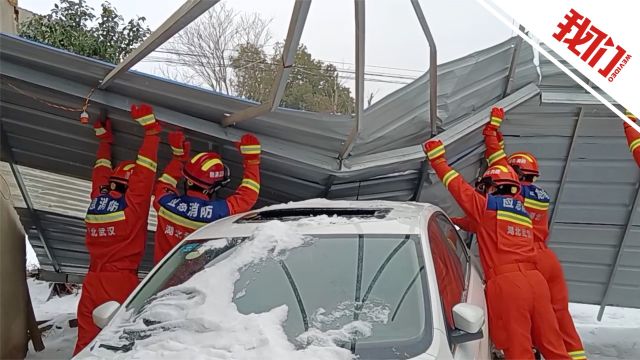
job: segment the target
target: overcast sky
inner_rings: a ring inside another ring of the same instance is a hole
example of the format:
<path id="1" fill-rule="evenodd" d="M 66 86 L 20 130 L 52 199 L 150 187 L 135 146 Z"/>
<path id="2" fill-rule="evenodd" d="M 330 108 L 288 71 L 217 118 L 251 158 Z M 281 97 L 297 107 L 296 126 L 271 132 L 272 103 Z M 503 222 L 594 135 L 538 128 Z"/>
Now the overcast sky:
<path id="1" fill-rule="evenodd" d="M 410 81 L 404 77 L 417 77 L 428 68 L 428 46 L 409 0 L 366 0 L 366 37 L 365 60 L 367 73 L 383 73 L 389 76 L 376 78 L 397 83 L 366 81 L 365 94 L 375 93 L 375 101 Z M 511 30 L 498 21 L 474 0 L 420 0 L 421 5 L 438 46 L 438 63 L 446 62 L 498 43 L 514 35 Z M 355 50 L 354 2 L 349 0 L 313 0 L 301 40 L 314 57 L 334 63 L 340 70 L 344 70 L 345 82 L 352 88 L 354 83 L 346 79 L 354 68 Z M 263 17 L 272 19 L 271 30 L 274 40 L 285 39 L 294 0 L 223 0 L 229 6 L 245 12 L 259 12 Z M 145 16 L 152 31 L 163 22 L 184 2 L 180 1 L 134 0 L 110 0 L 111 4 L 127 19 L 136 16 Z M 19 0 L 20 6 L 38 13 L 48 13 L 56 0 Z M 135 69 L 156 74 L 157 65 L 147 62 L 139 64 Z M 104 0 L 87 0 L 90 5 L 97 9 Z"/>

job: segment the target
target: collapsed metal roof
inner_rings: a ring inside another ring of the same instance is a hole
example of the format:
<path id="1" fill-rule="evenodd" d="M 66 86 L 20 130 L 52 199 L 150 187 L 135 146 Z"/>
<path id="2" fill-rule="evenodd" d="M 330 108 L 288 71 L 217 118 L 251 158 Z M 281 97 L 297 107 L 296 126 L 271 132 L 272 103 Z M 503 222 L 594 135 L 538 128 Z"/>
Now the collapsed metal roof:
<path id="1" fill-rule="evenodd" d="M 539 157 L 542 169 L 541 183 L 554 199 L 551 244 L 563 262 L 573 301 L 640 307 L 640 218 L 637 201 L 640 172 L 630 158 L 619 119 L 544 58 L 536 68 L 532 49 L 514 38 L 438 67 L 437 122 L 451 162 L 469 180 L 477 175 L 484 149 L 480 129 L 486 122 L 490 107 L 497 103 L 508 111 L 504 127 L 508 152 L 526 149 Z M 340 156 L 354 126 L 352 116 L 313 113 L 280 108 L 227 128 L 221 125 L 227 115 L 258 107 L 254 103 L 131 71 L 114 78 L 107 89 L 94 89 L 88 113 L 94 119 L 106 111 L 115 126 L 115 161 L 133 158 L 141 141 L 142 131 L 130 119 L 128 112 L 131 103 L 148 102 L 168 128 L 179 127 L 185 129 L 195 151 L 218 150 L 232 170 L 232 189 L 239 183 L 242 172 L 238 153 L 232 144 L 247 130 L 256 133 L 263 144 L 262 189 L 258 206 L 312 198 L 414 200 L 433 202 L 452 214 L 458 211 L 451 198 L 431 172 L 423 177 L 421 144 L 430 134 L 427 74 L 386 97 L 360 114 L 360 129 L 345 157 Z M 33 212 L 19 211 L 27 229 L 33 228 L 35 216 L 44 228 L 43 241 L 31 230 L 28 236 L 43 266 L 51 268 L 57 262 L 61 271 L 76 274 L 86 271 L 88 255 L 83 247 L 84 233 L 81 219 L 87 206 L 88 182 L 97 144 L 91 128 L 78 122 L 78 113 L 52 107 L 48 102 L 75 108 L 115 66 L 3 34 L 0 38 L 2 131 L 4 142 L 1 159 L 17 164 L 33 204 Z M 160 169 L 165 165 L 171 153 L 165 143 L 160 150 Z M 140 268 L 148 271 L 149 262 Z"/>

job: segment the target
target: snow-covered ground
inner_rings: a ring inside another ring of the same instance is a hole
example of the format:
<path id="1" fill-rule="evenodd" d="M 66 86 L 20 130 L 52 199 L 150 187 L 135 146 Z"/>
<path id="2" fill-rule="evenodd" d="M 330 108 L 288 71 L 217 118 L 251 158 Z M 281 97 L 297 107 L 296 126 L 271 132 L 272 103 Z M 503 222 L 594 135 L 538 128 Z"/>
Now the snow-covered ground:
<path id="1" fill-rule="evenodd" d="M 80 296 L 79 294 L 62 297 L 54 297 L 47 301 L 50 292 L 49 283 L 31 278 L 27 280 L 35 314 L 37 320 L 52 320 L 48 323 L 40 326 L 43 327 L 49 324 L 54 324 L 51 329 L 43 334 L 43 339 L 46 348 L 41 352 L 35 352 L 31 343 L 29 343 L 29 350 L 26 359 L 68 359 L 71 357 L 76 340 L 77 334 L 77 328 L 69 328 L 69 320 L 77 318 L 75 314 Z"/>
<path id="2" fill-rule="evenodd" d="M 613 307 L 607 307 L 601 322 L 596 321 L 598 306 L 581 304 L 570 304 L 570 311 L 587 351 L 588 358 L 592 360 L 625 359 L 640 359 L 640 309 L 633 309 Z"/>

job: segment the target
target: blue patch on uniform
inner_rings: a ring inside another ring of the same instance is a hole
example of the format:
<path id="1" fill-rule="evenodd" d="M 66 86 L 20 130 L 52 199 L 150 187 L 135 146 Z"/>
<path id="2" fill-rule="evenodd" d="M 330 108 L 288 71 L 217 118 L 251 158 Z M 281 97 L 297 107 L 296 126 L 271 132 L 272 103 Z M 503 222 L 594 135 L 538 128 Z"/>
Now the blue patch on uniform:
<path id="1" fill-rule="evenodd" d="M 230 212 L 226 201 L 219 199 L 209 201 L 185 195 L 179 196 L 175 194 L 166 194 L 159 201 L 160 206 L 174 214 L 189 220 L 204 223 L 209 223 L 224 217 L 229 216 Z"/>
<path id="2" fill-rule="evenodd" d="M 546 203 L 550 203 L 550 197 L 546 191 L 534 184 L 529 184 L 531 185 L 522 186 L 522 190 L 521 193 L 523 197 L 535 200 L 541 202 Z"/>
<path id="3" fill-rule="evenodd" d="M 87 214 L 96 215 L 104 215 L 116 212 L 123 211 L 127 207 L 126 202 L 124 197 L 116 198 L 113 197 L 108 194 L 102 194 L 92 199 L 91 203 L 87 211 Z"/>
<path id="4" fill-rule="evenodd" d="M 520 200 L 510 197 L 506 196 L 492 195 L 488 195 L 487 206 L 487 210 L 500 211 L 504 211 L 513 213 L 524 216 L 529 217 L 529 215 L 526 211 L 523 204 Z"/>

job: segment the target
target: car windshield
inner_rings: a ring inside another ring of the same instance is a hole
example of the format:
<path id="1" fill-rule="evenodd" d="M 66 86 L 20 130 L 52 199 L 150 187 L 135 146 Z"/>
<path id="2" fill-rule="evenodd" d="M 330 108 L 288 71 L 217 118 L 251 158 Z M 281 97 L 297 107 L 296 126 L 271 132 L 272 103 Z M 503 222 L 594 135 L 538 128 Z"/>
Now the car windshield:
<path id="1" fill-rule="evenodd" d="M 253 256 L 264 249 L 251 238 L 239 238 L 187 241 L 179 247 L 126 306 L 126 312 L 112 322 L 99 338 L 99 348 L 125 354 L 132 350 L 167 346 L 168 342 L 180 338 L 185 331 L 191 333 L 181 343 L 194 341 L 196 346 L 228 352 L 254 350 L 263 346 L 274 346 L 276 334 L 281 334 L 287 348 L 299 355 L 290 358 L 302 359 L 305 352 L 324 347 L 368 359 L 407 359 L 423 353 L 431 345 L 432 327 L 427 283 L 419 238 L 415 235 L 345 234 L 341 235 L 302 235 L 303 241 L 290 249 L 271 249 L 268 256 Z M 252 260 L 243 262 L 241 253 L 251 254 Z M 205 333 L 212 334 L 204 340 L 192 340 Z M 264 358 L 277 355 L 266 352 L 261 349 Z M 260 344 L 263 336 L 270 345 Z M 265 320 L 269 316 L 276 319 Z"/>

